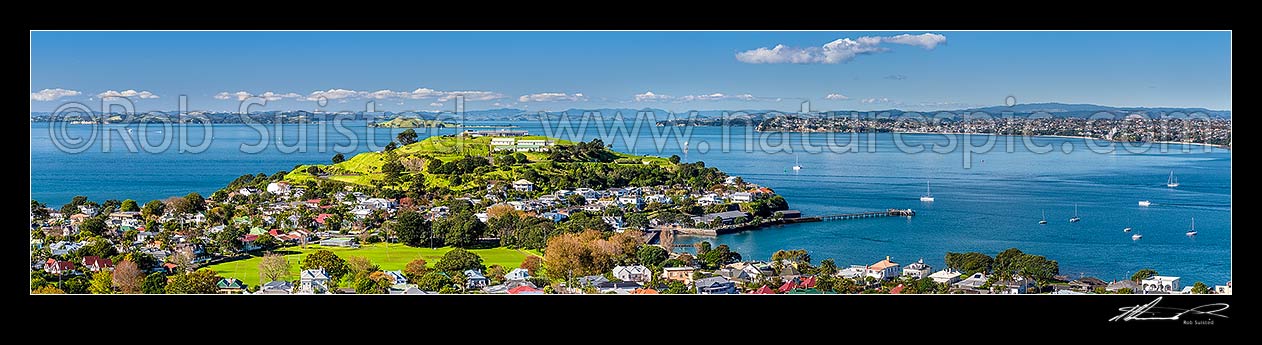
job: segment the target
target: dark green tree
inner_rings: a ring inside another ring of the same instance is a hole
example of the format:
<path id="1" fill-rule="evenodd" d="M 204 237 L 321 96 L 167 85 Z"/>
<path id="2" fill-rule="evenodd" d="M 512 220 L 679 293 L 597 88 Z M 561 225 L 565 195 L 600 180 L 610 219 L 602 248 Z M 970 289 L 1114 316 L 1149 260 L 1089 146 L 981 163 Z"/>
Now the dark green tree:
<path id="1" fill-rule="evenodd" d="M 344 153 L 336 153 L 332 158 L 332 163 L 336 164 L 339 163 L 343 162 L 346 160 L 344 155 L 342 154 Z"/>
<path id="2" fill-rule="evenodd" d="M 415 130 L 409 128 L 399 133 L 396 138 L 400 144 L 404 145 L 408 145 L 412 144 L 416 142 L 418 136 Z"/>
<path id="3" fill-rule="evenodd" d="M 1145 268 L 1138 271 L 1132 275 L 1131 280 L 1138 283 L 1145 279 L 1147 279 L 1157 275 L 1159 272 L 1149 268 Z"/>
<path id="4" fill-rule="evenodd" d="M 168 278 L 166 274 L 162 272 L 154 272 L 145 277 L 142 287 L 142 292 L 145 294 L 164 294 Z"/>
<path id="5" fill-rule="evenodd" d="M 474 253 L 460 248 L 456 248 L 446 253 L 434 267 L 436 269 L 443 272 L 450 272 L 455 274 L 471 269 L 480 271 L 484 269 L 482 258 Z"/>
<path id="6" fill-rule="evenodd" d="M 330 250 L 319 250 L 310 254 L 304 258 L 300 267 L 304 270 L 320 268 L 324 268 L 328 276 L 334 281 L 338 281 L 349 272 L 346 261 L 338 256 Z"/>
<path id="7" fill-rule="evenodd" d="M 120 211 L 125 212 L 129 212 L 140 211 L 139 205 L 135 200 L 131 199 L 127 199 L 122 202 L 120 207 Z"/>
<path id="8" fill-rule="evenodd" d="M 660 267 L 668 258 L 668 254 L 666 250 L 660 247 L 651 245 L 643 245 L 637 252 L 637 257 L 640 264 L 651 267 Z"/>
<path id="9" fill-rule="evenodd" d="M 427 242 L 432 235 L 430 222 L 423 217 L 420 213 L 410 210 L 400 210 L 397 215 L 393 228 L 394 233 L 400 241 L 409 246 L 420 247 L 426 246 Z"/>

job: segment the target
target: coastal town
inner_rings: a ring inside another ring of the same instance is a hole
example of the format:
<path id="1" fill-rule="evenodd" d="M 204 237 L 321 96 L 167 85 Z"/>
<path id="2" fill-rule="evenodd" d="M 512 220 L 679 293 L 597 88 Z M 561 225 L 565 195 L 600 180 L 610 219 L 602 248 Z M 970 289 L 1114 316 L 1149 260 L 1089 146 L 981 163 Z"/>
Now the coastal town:
<path id="1" fill-rule="evenodd" d="M 131 199 L 95 201 L 81 196 L 59 207 L 31 200 L 31 292 L 37 294 L 452 294 L 949 294 L 1231 294 L 1231 282 L 1188 282 L 1147 269 L 1116 279 L 1062 275 L 1057 261 L 1011 248 L 992 256 L 977 252 L 945 253 L 945 267 L 932 267 L 922 258 L 875 258 L 843 265 L 831 259 L 816 260 L 804 249 L 784 248 L 766 260 L 748 260 L 726 245 L 712 245 L 706 236 L 808 220 L 772 189 L 731 176 L 701 162 L 684 163 L 677 157 L 638 156 L 614 152 L 598 140 L 580 143 L 535 136 L 520 130 L 472 130 L 420 140 L 408 129 L 385 149 L 348 158 L 337 153 L 330 164 L 302 165 L 290 171 L 242 176 L 206 197 L 195 193 L 142 203 Z M 890 216 L 913 216 L 911 209 L 876 212 Z M 680 243 L 685 235 L 696 241 Z"/>
<path id="2" fill-rule="evenodd" d="M 761 132 L 840 133 L 932 133 L 955 134 L 961 133 L 1024 136 L 1055 136 L 1088 138 L 1121 142 L 1204 144 L 1230 148 L 1231 142 L 1231 118 L 1149 117 L 1137 114 L 1105 118 L 1061 117 L 989 117 L 969 118 L 965 116 L 951 116 L 939 118 L 929 112 L 920 116 L 861 116 L 857 114 L 830 116 L 791 114 L 778 116 L 719 119 L 658 121 L 657 126 L 684 126 L 695 125 L 718 126 L 750 126 Z"/>

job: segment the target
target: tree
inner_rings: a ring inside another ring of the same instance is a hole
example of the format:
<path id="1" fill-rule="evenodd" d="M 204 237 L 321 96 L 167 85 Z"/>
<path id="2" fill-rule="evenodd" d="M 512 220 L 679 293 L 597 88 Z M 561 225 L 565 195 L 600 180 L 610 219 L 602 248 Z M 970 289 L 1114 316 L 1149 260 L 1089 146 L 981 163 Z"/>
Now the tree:
<path id="1" fill-rule="evenodd" d="M 112 273 L 108 270 L 102 270 L 92 274 L 91 284 L 90 282 L 89 292 L 93 294 L 114 294 Z"/>
<path id="2" fill-rule="evenodd" d="M 141 213 L 144 218 L 149 219 L 153 219 L 161 216 L 165 211 L 165 205 L 162 201 L 158 200 L 152 200 L 147 203 L 141 208 Z M 157 229 L 149 229 L 153 231 Z"/>
<path id="3" fill-rule="evenodd" d="M 668 254 L 666 250 L 660 247 L 651 245 L 645 245 L 640 248 L 637 253 L 637 258 L 640 264 L 651 267 L 660 267 L 668 258 Z"/>
<path id="4" fill-rule="evenodd" d="M 439 272 L 430 272 L 423 275 L 416 283 L 419 289 L 426 291 L 438 291 L 451 286 L 451 279 L 447 276 Z"/>
<path id="5" fill-rule="evenodd" d="M 741 256 L 738 252 L 731 251 L 727 245 L 720 245 L 698 256 L 707 264 L 705 266 L 711 269 L 716 269 L 721 266 L 732 263 L 737 262 L 741 260 Z"/>
<path id="6" fill-rule="evenodd" d="M 184 197 L 189 205 L 189 209 L 188 213 L 204 211 L 206 208 L 205 198 L 197 192 L 191 192 Z"/>
<path id="7" fill-rule="evenodd" d="M 441 219 L 433 224 L 434 231 L 438 234 L 442 236 L 444 244 L 462 248 L 471 246 L 476 243 L 477 239 L 482 236 L 486 229 L 486 225 L 480 221 L 470 212 L 460 212 Z"/>
<path id="8" fill-rule="evenodd" d="M 65 294 L 64 291 L 52 285 L 47 285 L 36 289 L 32 291 L 32 294 Z"/>
<path id="9" fill-rule="evenodd" d="M 301 267 L 302 270 L 321 268 L 325 269 L 327 275 L 334 281 L 339 281 L 342 277 L 348 273 L 349 269 L 345 260 L 339 257 L 330 250 L 319 250 L 306 256 L 302 262 Z"/>
<path id="10" fill-rule="evenodd" d="M 36 200 L 32 199 L 30 204 L 31 210 L 30 208 L 31 214 L 36 219 L 46 219 L 49 215 L 46 204 L 41 203 Z"/>
<path id="11" fill-rule="evenodd" d="M 1197 281 L 1193 286 L 1190 293 L 1197 294 L 1207 294 L 1211 292 L 1209 288 L 1204 282 Z"/>
<path id="12" fill-rule="evenodd" d="M 948 252 L 945 257 L 945 261 L 948 268 L 960 271 L 965 275 L 969 275 L 980 272 L 990 272 L 994 260 L 989 256 L 978 252 L 958 253 Z"/>
<path id="13" fill-rule="evenodd" d="M 492 284 L 499 284 L 503 282 L 505 278 L 506 270 L 503 266 L 496 264 L 490 266 L 486 272 L 486 276 Z"/>
<path id="14" fill-rule="evenodd" d="M 117 287 L 124 294 L 137 294 L 143 292 L 143 285 L 145 276 L 136 263 L 129 261 L 121 261 L 115 265 L 112 275 L 113 285 Z"/>
<path id="15" fill-rule="evenodd" d="M 187 198 L 177 197 L 170 197 L 163 201 L 165 209 L 173 213 L 177 214 L 184 214 L 192 212 L 193 206 Z"/>
<path id="16" fill-rule="evenodd" d="M 143 283 L 142 290 L 143 294 L 161 294 L 165 293 L 165 289 L 168 279 L 165 273 L 159 272 L 155 272 L 146 276 Z"/>
<path id="17" fill-rule="evenodd" d="M 532 276 L 536 275 L 539 271 L 543 264 L 543 259 L 537 256 L 529 255 L 523 259 L 519 266 L 519 267 L 528 271 Z"/>
<path id="18" fill-rule="evenodd" d="M 265 255 L 264 255 L 259 264 L 258 269 L 260 273 L 268 282 L 282 280 L 287 277 L 291 269 L 291 266 L 286 257 L 280 254 L 274 253 L 270 253 Z"/>
<path id="19" fill-rule="evenodd" d="M 511 206 L 507 204 L 497 204 L 487 209 L 487 215 L 488 219 L 496 219 L 506 215 L 519 215 L 522 213 Z"/>
<path id="20" fill-rule="evenodd" d="M 431 227 L 431 223 L 427 220 L 420 213 L 410 210 L 405 209 L 399 211 L 393 224 L 393 231 L 400 241 L 409 246 L 416 247 L 424 246 L 427 240 L 432 236 Z"/>
<path id="21" fill-rule="evenodd" d="M 418 280 L 429 271 L 426 260 L 422 258 L 417 258 L 407 263 L 403 271 L 406 278 L 410 281 L 414 282 Z"/>
<path id="22" fill-rule="evenodd" d="M 673 164 L 679 164 L 681 160 L 681 157 L 677 155 L 672 155 L 669 157 L 669 161 Z"/>
<path id="23" fill-rule="evenodd" d="M 366 277 L 371 273 L 379 271 L 379 267 L 373 264 L 370 260 L 365 257 L 357 256 L 352 256 L 347 261 L 347 266 L 352 277 L 356 279 L 362 279 Z"/>
<path id="24" fill-rule="evenodd" d="M 817 269 L 817 274 L 825 276 L 830 276 L 834 275 L 838 272 L 838 268 L 833 259 L 825 259 L 821 261 L 819 266 Z"/>
<path id="25" fill-rule="evenodd" d="M 84 294 L 89 293 L 90 280 L 82 276 L 74 276 L 62 281 L 60 288 L 64 290 L 68 294 Z"/>
<path id="26" fill-rule="evenodd" d="M 808 252 L 803 249 L 798 249 L 794 250 L 779 250 L 773 253 L 772 260 L 778 262 L 782 260 L 787 260 L 801 263 L 810 264 L 811 258 Z"/>
<path id="27" fill-rule="evenodd" d="M 345 161 L 345 156 L 341 153 L 336 153 L 332 158 L 332 162 L 335 164 L 340 163 Z"/>
<path id="28" fill-rule="evenodd" d="M 1132 275 L 1131 280 L 1137 283 L 1141 282 L 1142 280 L 1150 278 L 1157 275 L 1159 272 L 1149 268 L 1145 268 L 1138 271 Z"/>
<path id="29" fill-rule="evenodd" d="M 640 232 L 636 230 L 629 230 L 623 233 L 611 234 L 591 230 L 587 230 L 577 234 L 571 233 L 555 236 L 548 240 L 548 245 L 545 250 L 544 264 L 551 278 L 556 279 L 567 278 L 571 276 L 581 276 L 599 274 L 609 271 L 615 266 L 634 262 L 640 244 Z"/>
<path id="30" fill-rule="evenodd" d="M 393 280 L 390 276 L 383 272 L 379 271 L 376 271 L 357 280 L 355 288 L 356 294 L 388 294 Z"/>
<path id="31" fill-rule="evenodd" d="M 167 294 L 213 294 L 218 292 L 217 282 L 222 279 L 215 271 L 208 269 L 202 269 L 195 272 L 178 274 L 171 277 L 165 288 Z"/>
<path id="32" fill-rule="evenodd" d="M 122 202 L 120 207 L 120 211 L 125 212 L 129 212 L 140 211 L 140 207 L 136 201 L 132 199 L 127 199 Z"/>
<path id="33" fill-rule="evenodd" d="M 104 221 L 99 217 L 92 217 L 86 219 L 79 225 L 79 229 L 81 232 L 85 232 L 94 236 L 100 236 L 104 235 L 106 228 Z"/>
<path id="34" fill-rule="evenodd" d="M 409 128 L 399 133 L 396 138 L 401 145 L 408 145 L 412 144 L 416 142 L 418 136 L 415 130 Z"/>
<path id="35" fill-rule="evenodd" d="M 694 244 L 694 248 L 699 255 L 708 252 L 712 249 L 712 244 L 707 241 L 702 241 Z"/>
<path id="36" fill-rule="evenodd" d="M 398 144 L 396 142 L 392 141 L 385 146 L 384 151 L 389 152 L 395 150 L 398 146 Z"/>
<path id="37" fill-rule="evenodd" d="M 483 271 L 483 259 L 475 253 L 459 248 L 447 251 L 434 268 L 443 272 L 460 272 L 471 269 L 479 271 Z"/>

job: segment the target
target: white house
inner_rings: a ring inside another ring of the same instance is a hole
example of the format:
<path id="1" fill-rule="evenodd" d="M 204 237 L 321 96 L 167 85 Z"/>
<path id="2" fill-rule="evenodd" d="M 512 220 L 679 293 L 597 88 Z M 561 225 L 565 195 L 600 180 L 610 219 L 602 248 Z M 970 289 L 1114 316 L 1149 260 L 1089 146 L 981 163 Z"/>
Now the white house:
<path id="1" fill-rule="evenodd" d="M 650 203 L 657 203 L 667 205 L 672 204 L 673 200 L 669 196 L 662 194 L 653 194 L 645 197 L 645 202 Z"/>
<path id="2" fill-rule="evenodd" d="M 959 281 L 961 274 L 960 272 L 946 269 L 930 274 L 928 277 L 938 283 L 948 284 L 952 284 Z"/>
<path id="3" fill-rule="evenodd" d="M 523 191 L 534 191 L 534 184 L 528 180 L 522 179 L 512 182 L 512 186 L 514 190 Z"/>
<path id="4" fill-rule="evenodd" d="M 1141 281 L 1142 290 L 1146 293 L 1153 292 L 1175 293 L 1181 290 L 1180 283 L 1180 277 L 1166 276 L 1153 276 Z"/>
<path id="5" fill-rule="evenodd" d="M 844 278 L 853 279 L 861 279 L 865 275 L 867 270 L 867 266 L 861 265 L 850 265 L 848 268 L 842 269 L 838 271 L 837 275 Z"/>
<path id="6" fill-rule="evenodd" d="M 96 215 L 98 211 L 97 209 L 91 206 L 85 205 L 79 205 L 78 207 L 81 213 L 82 213 L 90 217 Z"/>
<path id="7" fill-rule="evenodd" d="M 501 137 L 497 137 L 491 139 L 490 145 L 494 147 L 498 146 L 510 146 L 515 145 L 516 139 L 511 137 L 507 138 Z M 497 151 L 500 148 L 496 147 Z"/>
<path id="8" fill-rule="evenodd" d="M 254 194 L 260 193 L 260 192 L 257 188 L 249 187 L 244 187 L 246 188 L 241 188 L 237 190 L 237 193 L 244 196 L 248 196 Z"/>
<path id="9" fill-rule="evenodd" d="M 580 195 L 584 197 L 589 203 L 593 200 L 600 199 L 600 194 L 599 192 L 589 188 L 576 188 L 575 193 Z"/>
<path id="10" fill-rule="evenodd" d="M 1232 294 L 1232 285 L 1231 281 L 1227 281 L 1226 285 L 1216 285 L 1213 290 L 1215 294 Z"/>
<path id="11" fill-rule="evenodd" d="M 633 206 L 637 208 L 641 207 L 643 204 L 642 200 L 637 196 L 628 195 L 626 196 L 620 196 L 617 200 L 618 204 L 623 205 L 629 205 Z"/>
<path id="12" fill-rule="evenodd" d="M 510 281 L 520 281 L 525 280 L 531 277 L 529 271 L 525 269 L 521 268 L 516 268 L 505 274 L 505 280 Z"/>
<path id="13" fill-rule="evenodd" d="M 326 272 L 322 267 L 317 269 L 303 270 L 300 274 L 300 283 L 298 293 L 309 294 L 323 294 L 328 292 L 327 282 L 329 279 Z"/>
<path id="14" fill-rule="evenodd" d="M 602 216 L 602 220 L 609 225 L 615 229 L 620 229 L 624 227 L 624 222 L 622 217 L 610 216 Z"/>
<path id="15" fill-rule="evenodd" d="M 725 178 L 724 183 L 725 184 L 730 185 L 734 185 L 739 177 L 735 176 L 729 176 Z"/>
<path id="16" fill-rule="evenodd" d="M 929 276 L 931 271 L 931 267 L 923 262 L 923 258 L 916 262 L 909 265 L 903 268 L 902 275 L 906 276 L 910 276 L 916 279 L 924 278 Z"/>
<path id="17" fill-rule="evenodd" d="M 267 185 L 266 190 L 268 193 L 280 195 L 281 194 L 288 194 L 290 191 L 290 185 L 286 182 L 280 181 L 278 182 L 272 182 Z"/>
<path id="18" fill-rule="evenodd" d="M 642 283 L 645 283 L 651 280 L 652 274 L 648 267 L 640 265 L 635 265 L 633 266 L 615 266 L 612 271 L 612 274 L 617 278 L 624 281 L 630 281 Z"/>
<path id="19" fill-rule="evenodd" d="M 890 279 L 898 277 L 901 273 L 901 269 L 900 265 L 891 261 L 889 255 L 885 259 L 867 267 L 865 274 L 870 277 L 878 279 Z"/>
<path id="20" fill-rule="evenodd" d="M 740 203 L 749 202 L 753 201 L 753 194 L 746 192 L 736 192 L 729 195 L 730 199 L 734 202 Z"/>

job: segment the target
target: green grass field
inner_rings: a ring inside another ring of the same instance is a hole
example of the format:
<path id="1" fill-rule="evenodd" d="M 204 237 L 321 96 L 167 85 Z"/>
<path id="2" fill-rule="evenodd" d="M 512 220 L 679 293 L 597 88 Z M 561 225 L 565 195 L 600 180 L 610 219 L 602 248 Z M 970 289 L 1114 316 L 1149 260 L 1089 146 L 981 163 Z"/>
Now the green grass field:
<path id="1" fill-rule="evenodd" d="M 362 248 L 322 247 L 318 245 L 309 245 L 305 248 L 293 247 L 284 248 L 279 252 L 288 252 L 285 257 L 291 262 L 291 274 L 286 280 L 297 279 L 301 260 L 305 255 L 321 249 L 329 249 L 345 260 L 356 255 L 367 258 L 383 270 L 400 270 L 409 262 L 419 257 L 424 259 L 432 267 L 452 247 L 445 247 L 434 249 L 410 247 L 399 244 L 389 244 L 380 243 L 361 246 Z M 260 279 L 258 268 L 261 257 L 253 257 L 246 259 L 216 264 L 208 267 L 223 277 L 237 278 L 250 286 L 258 286 Z M 527 255 L 543 256 L 539 252 L 531 250 L 521 250 L 500 247 L 500 248 L 470 250 L 483 258 L 484 265 L 489 266 L 498 264 L 508 269 L 517 268 Z"/>

